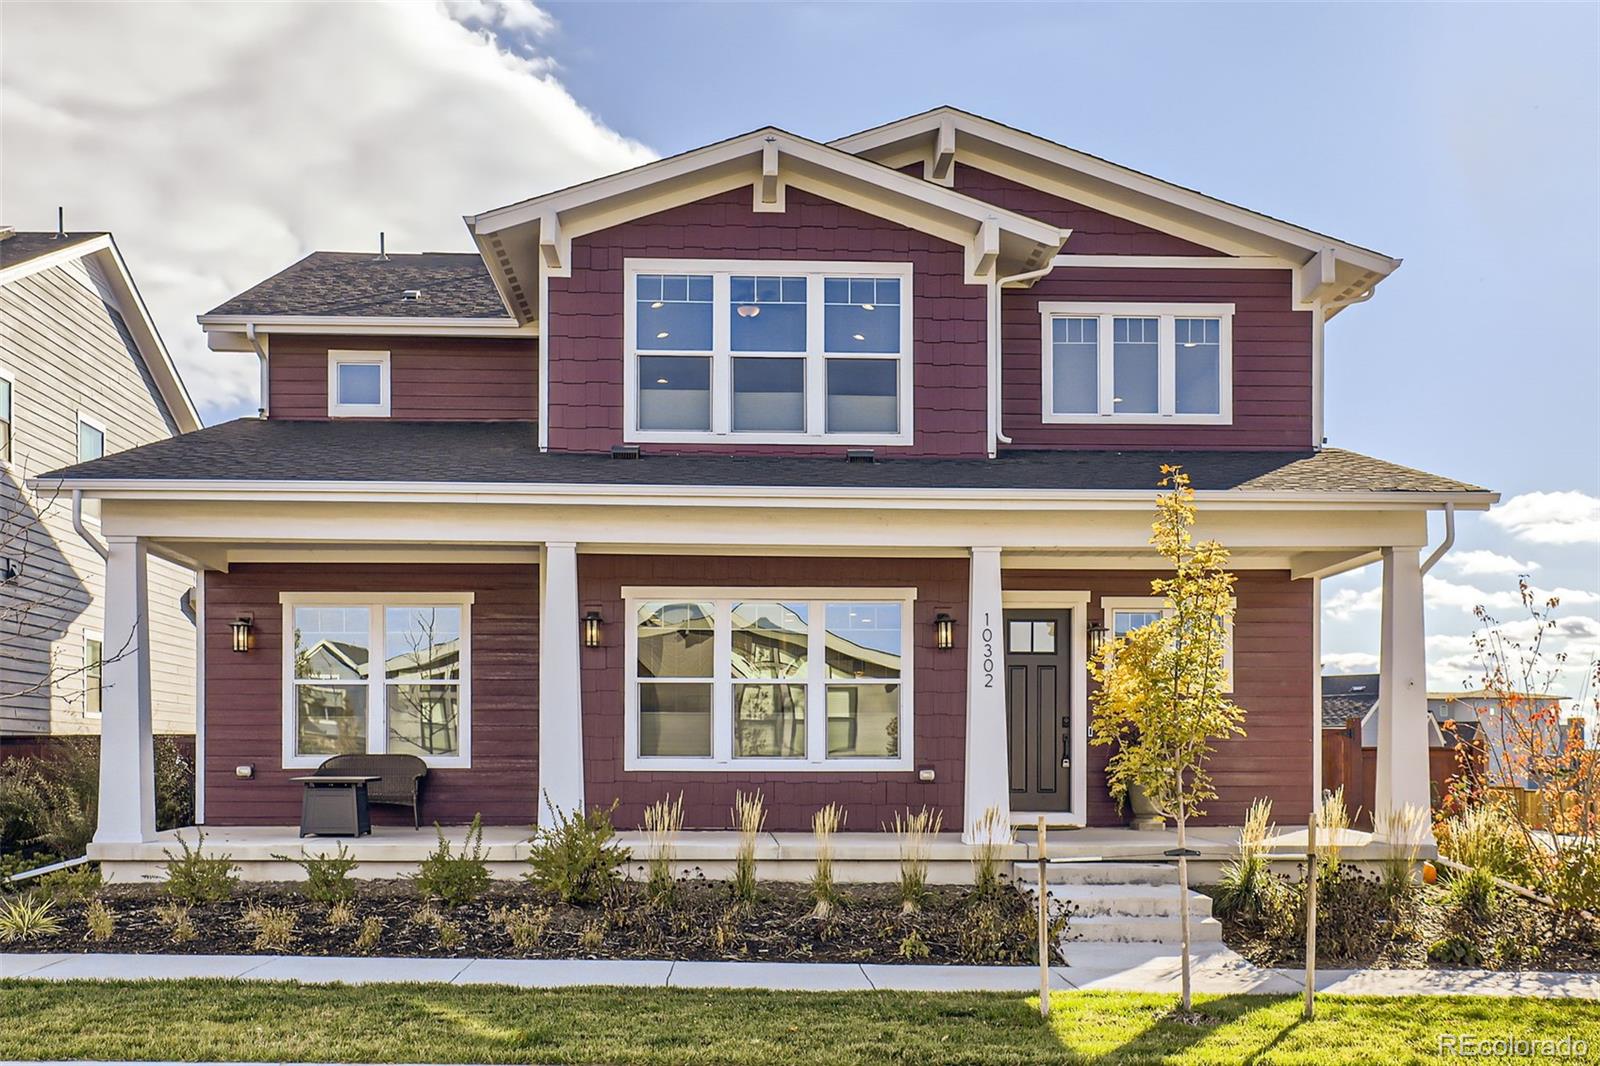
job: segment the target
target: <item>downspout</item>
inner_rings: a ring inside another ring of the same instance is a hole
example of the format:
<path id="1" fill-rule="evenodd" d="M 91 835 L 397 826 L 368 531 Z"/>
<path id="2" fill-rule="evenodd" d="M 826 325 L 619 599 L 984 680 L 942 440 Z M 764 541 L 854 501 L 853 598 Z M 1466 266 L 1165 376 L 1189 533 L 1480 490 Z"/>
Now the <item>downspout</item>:
<path id="1" fill-rule="evenodd" d="M 255 323 L 251 322 L 245 325 L 245 336 L 258 358 L 260 376 L 258 417 L 264 419 L 268 416 L 269 406 L 269 378 L 267 353 L 257 334 Z"/>
<path id="2" fill-rule="evenodd" d="M 73 493 L 72 520 L 74 529 L 83 540 L 104 560 L 109 560 L 109 548 L 88 530 L 83 520 L 82 505 L 82 490 L 74 488 Z"/>
<path id="3" fill-rule="evenodd" d="M 1442 542 L 1421 565 L 1420 572 L 1424 577 L 1431 569 L 1450 549 L 1453 545 L 1455 537 L 1455 504 L 1447 501 L 1444 505 L 1445 527 L 1445 534 Z"/>
<path id="4" fill-rule="evenodd" d="M 989 313 L 988 350 L 988 378 L 989 384 L 991 437 L 990 458 L 994 456 L 995 442 L 1008 444 L 1013 442 L 1003 431 L 1003 407 L 1001 391 L 1002 373 L 1000 354 L 1001 342 L 1001 292 L 1004 286 L 1019 282 L 1031 281 L 1049 274 L 1054 268 L 1054 261 L 1043 268 L 1003 277 L 992 271 L 988 294 Z M 1063 242 L 1070 231 L 1063 231 Z"/>

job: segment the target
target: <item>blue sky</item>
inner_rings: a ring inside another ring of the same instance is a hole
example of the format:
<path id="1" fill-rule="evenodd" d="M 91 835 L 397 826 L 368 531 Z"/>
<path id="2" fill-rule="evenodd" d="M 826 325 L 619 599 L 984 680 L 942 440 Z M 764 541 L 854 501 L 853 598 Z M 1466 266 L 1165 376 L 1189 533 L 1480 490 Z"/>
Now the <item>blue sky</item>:
<path id="1" fill-rule="evenodd" d="M 61 4 L 10 8 L 1 69 L 5 222 L 41 229 L 64 201 L 70 220 L 114 230 L 209 422 L 255 409 L 249 361 L 208 354 L 192 317 L 314 248 L 370 248 L 383 228 L 395 250 L 468 247 L 459 216 L 771 123 L 823 140 L 948 102 L 1125 164 L 1406 260 L 1370 303 L 1346 310 L 1328 328 L 1327 391 L 1329 443 L 1490 486 L 1510 502 L 1489 518 L 1469 515 L 1429 587 L 1430 652 L 1436 688 L 1468 680 L 1472 603 L 1507 603 L 1519 571 L 1566 595 L 1561 646 L 1585 663 L 1600 650 L 1600 13 L 1596 5 L 1411 5 L 511 4 L 458 0 L 446 4 L 234 5 L 206 10 L 138 3 L 101 7 L 90 20 Z M 1332 669 L 1368 668 L 1376 650 L 1375 569 L 1325 582 L 1325 660 Z"/>

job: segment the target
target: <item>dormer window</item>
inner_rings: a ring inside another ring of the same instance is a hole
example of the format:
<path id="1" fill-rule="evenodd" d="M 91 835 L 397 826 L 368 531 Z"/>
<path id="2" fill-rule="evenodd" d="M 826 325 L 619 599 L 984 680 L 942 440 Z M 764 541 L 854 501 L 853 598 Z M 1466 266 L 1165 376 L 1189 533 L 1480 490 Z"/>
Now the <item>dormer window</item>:
<path id="1" fill-rule="evenodd" d="M 1050 423 L 1162 423 L 1225 424 L 1232 423 L 1231 353 L 1233 304 L 1085 304 L 1041 302 L 1043 422 Z"/>
<path id="2" fill-rule="evenodd" d="M 387 417 L 390 413 L 390 357 L 387 351 L 329 351 L 329 401 L 328 412 L 331 417 Z"/>
<path id="3" fill-rule="evenodd" d="M 631 442 L 822 443 L 887 445 L 911 443 L 910 264 L 641 260 L 627 263 L 627 440 Z"/>

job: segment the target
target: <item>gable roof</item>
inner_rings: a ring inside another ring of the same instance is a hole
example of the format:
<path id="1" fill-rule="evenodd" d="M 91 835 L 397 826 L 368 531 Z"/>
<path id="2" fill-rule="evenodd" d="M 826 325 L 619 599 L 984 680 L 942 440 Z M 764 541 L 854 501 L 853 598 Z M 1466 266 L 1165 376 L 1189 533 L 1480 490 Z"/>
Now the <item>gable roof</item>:
<path id="1" fill-rule="evenodd" d="M 521 322 L 537 320 L 541 273 L 565 277 L 570 270 L 571 239 L 639 217 L 741 187 L 751 187 L 754 211 L 783 211 L 785 189 L 791 185 L 857 207 L 872 214 L 946 239 L 966 247 L 969 281 L 998 268 L 1003 273 L 1018 273 L 1048 265 L 1066 238 L 1065 232 L 1050 224 L 973 198 L 821 143 L 770 126 L 647 164 L 465 218 L 506 304 Z"/>
<path id="2" fill-rule="evenodd" d="M 507 319 L 506 311 L 480 255 L 472 252 L 399 253 L 379 256 L 372 253 L 317 251 L 198 317 L 202 324 L 228 319 L 257 319 L 269 316 L 295 316 Z M 420 294 L 408 300 L 407 292 Z"/>
<path id="3" fill-rule="evenodd" d="M 1349 719 L 1361 719 L 1377 704 L 1379 688 L 1379 674 L 1357 674 L 1353 675 L 1324 675 L 1321 680 L 1322 692 L 1321 722 L 1325 728 L 1341 729 Z"/>
<path id="4" fill-rule="evenodd" d="M 832 141 L 832 146 L 897 167 L 923 160 L 927 178 L 950 181 L 957 159 L 1077 202 L 1236 255 L 1256 254 L 1282 257 L 1302 266 L 1297 284 L 1300 301 L 1323 300 L 1330 314 L 1361 297 L 1401 264 L 1398 259 L 1155 177 L 955 107 L 942 106 Z"/>
<path id="5" fill-rule="evenodd" d="M 9 284 L 36 273 L 83 258 L 90 258 L 99 266 L 112 290 L 117 307 L 153 384 L 179 432 L 186 433 L 200 428 L 201 421 L 174 362 L 110 232 L 60 235 L 52 233 L 0 229 L 0 285 Z"/>

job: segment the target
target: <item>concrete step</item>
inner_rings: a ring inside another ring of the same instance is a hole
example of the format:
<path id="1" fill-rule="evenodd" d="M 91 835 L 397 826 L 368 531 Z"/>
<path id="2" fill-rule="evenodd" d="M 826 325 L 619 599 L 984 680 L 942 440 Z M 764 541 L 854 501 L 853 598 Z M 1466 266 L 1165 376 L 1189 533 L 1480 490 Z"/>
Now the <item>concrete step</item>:
<path id="1" fill-rule="evenodd" d="M 1082 885 L 1051 885 L 1048 889 L 1053 900 L 1071 903 L 1082 916 L 1177 917 L 1180 912 L 1178 891 L 1176 885 L 1123 884 L 1119 885 L 1086 884 Z M 1204 894 L 1191 890 L 1187 896 L 1188 910 L 1192 916 L 1210 917 L 1212 913 L 1212 899 Z"/>
<path id="2" fill-rule="evenodd" d="M 1046 879 L 1048 884 L 1114 884 L 1177 885 L 1177 871 L 1174 865 L 1162 863 L 1096 862 L 1092 863 L 1061 863 L 1047 866 Z M 1036 883 L 1038 879 L 1037 863 L 1020 862 L 1015 865 L 1015 879 L 1022 883 Z"/>
<path id="3" fill-rule="evenodd" d="M 1175 944 L 1181 944 L 1181 921 L 1177 916 L 1160 917 L 1112 915 L 1073 916 L 1067 935 L 1067 941 L 1106 942 L 1153 942 Z M 1216 918 L 1191 917 L 1191 943 L 1219 943 L 1222 938 L 1222 925 Z"/>

